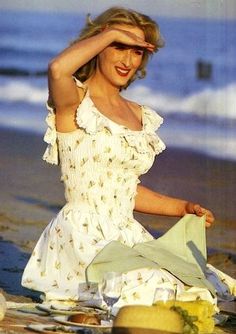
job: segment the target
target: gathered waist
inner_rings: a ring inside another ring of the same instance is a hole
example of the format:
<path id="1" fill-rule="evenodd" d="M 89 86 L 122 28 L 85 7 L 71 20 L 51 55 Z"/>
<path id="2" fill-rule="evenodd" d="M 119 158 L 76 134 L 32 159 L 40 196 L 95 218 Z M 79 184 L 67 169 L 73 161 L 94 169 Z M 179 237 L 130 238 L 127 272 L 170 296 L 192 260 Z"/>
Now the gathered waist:
<path id="1" fill-rule="evenodd" d="M 113 219 L 117 217 L 121 217 L 133 218 L 133 209 L 132 207 L 126 208 L 128 207 L 120 207 L 112 205 L 113 206 L 101 206 L 97 207 L 85 202 L 71 201 L 66 203 L 62 209 L 66 214 L 70 211 L 75 211 L 86 214 L 109 217 L 111 219 Z"/>

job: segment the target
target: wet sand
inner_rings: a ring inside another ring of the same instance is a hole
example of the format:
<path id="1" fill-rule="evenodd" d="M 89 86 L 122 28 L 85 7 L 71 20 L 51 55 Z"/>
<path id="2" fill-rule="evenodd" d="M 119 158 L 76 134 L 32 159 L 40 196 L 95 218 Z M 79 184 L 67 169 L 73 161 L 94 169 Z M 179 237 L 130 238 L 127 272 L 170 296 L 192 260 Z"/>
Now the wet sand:
<path id="1" fill-rule="evenodd" d="M 26 296 L 38 298 L 28 290 L 20 288 L 20 280 L 23 269 L 36 242 L 44 228 L 64 204 L 63 186 L 60 180 L 59 167 L 49 165 L 42 161 L 41 157 L 44 151 L 45 147 L 41 136 L 12 130 L 1 129 L 0 136 L 0 229 L 1 236 L 0 241 L 0 287 L 12 295 Z M 159 156 L 158 156 L 151 170 L 142 177 L 142 182 L 153 189 L 163 193 L 197 202 L 206 207 L 212 209 L 216 217 L 216 222 L 213 227 L 207 230 L 207 242 L 209 254 L 209 261 L 221 269 L 236 277 L 235 261 L 236 257 L 236 218 L 235 205 L 236 163 L 207 157 L 198 153 L 179 149 L 169 148 Z M 157 236 L 163 233 L 179 219 L 169 218 L 136 213 L 137 219 L 141 222 Z"/>

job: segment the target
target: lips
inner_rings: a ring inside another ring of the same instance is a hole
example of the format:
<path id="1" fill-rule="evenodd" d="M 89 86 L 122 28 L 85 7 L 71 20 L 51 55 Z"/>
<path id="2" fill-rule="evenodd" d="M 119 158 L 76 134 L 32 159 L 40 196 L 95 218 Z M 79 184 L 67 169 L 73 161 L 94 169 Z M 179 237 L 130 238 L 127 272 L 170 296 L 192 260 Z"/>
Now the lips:
<path id="1" fill-rule="evenodd" d="M 117 73 L 121 76 L 124 77 L 128 76 L 128 75 L 130 71 L 130 69 L 128 69 L 116 66 L 115 68 Z"/>

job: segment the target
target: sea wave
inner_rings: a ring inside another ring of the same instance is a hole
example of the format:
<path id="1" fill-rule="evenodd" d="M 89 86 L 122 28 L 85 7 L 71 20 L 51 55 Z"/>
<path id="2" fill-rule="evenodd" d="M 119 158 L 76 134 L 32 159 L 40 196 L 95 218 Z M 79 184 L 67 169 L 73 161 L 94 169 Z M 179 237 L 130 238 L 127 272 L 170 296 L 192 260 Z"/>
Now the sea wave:
<path id="1" fill-rule="evenodd" d="M 165 120 L 164 126 L 159 129 L 159 134 L 168 147 L 174 146 L 178 147 L 182 147 L 203 152 L 208 155 L 216 156 L 220 158 L 232 160 L 236 161 L 235 144 L 236 146 L 236 116 L 233 111 L 235 104 L 235 99 L 234 92 L 236 88 L 236 83 L 216 91 L 207 90 L 184 97 L 173 96 L 167 93 L 157 93 L 150 89 L 144 86 L 139 86 L 131 88 L 126 93 L 130 99 L 139 100 L 141 104 L 145 104 L 150 106 L 159 112 L 164 116 Z M 42 134 L 46 128 L 45 118 L 46 114 L 45 102 L 48 94 L 46 83 L 40 86 L 38 80 L 33 80 L 32 85 L 28 81 L 16 80 L 12 81 L 6 80 L 0 84 L 0 125 L 7 128 L 13 128 L 25 131 Z M 207 118 L 211 114 L 216 116 Z M 200 115 L 196 119 L 195 115 Z"/>
<path id="2" fill-rule="evenodd" d="M 45 102 L 47 98 L 48 91 L 46 87 L 44 88 L 33 86 L 30 84 L 26 82 L 16 81 L 13 81 L 0 85 L 0 101 L 17 102 L 19 102 L 41 104 L 45 103 Z"/>
<path id="3" fill-rule="evenodd" d="M 183 97 L 173 95 L 155 91 L 145 86 L 137 86 L 129 89 L 128 97 L 141 103 L 141 104 L 145 104 L 157 110 L 166 114 L 170 114 L 181 113 L 195 115 L 202 118 L 211 118 L 213 117 L 229 119 L 236 119 L 235 107 L 236 103 L 236 97 L 235 93 L 236 87 L 236 82 L 214 90 L 209 88 L 198 92 L 193 93 Z"/>
<path id="4" fill-rule="evenodd" d="M 130 99 L 149 106 L 158 111 L 167 115 L 180 114 L 182 113 L 186 115 L 197 116 L 201 118 L 216 118 L 230 120 L 236 120 L 235 106 L 236 104 L 236 97 L 235 93 L 236 89 L 236 83 L 233 83 L 221 88 L 215 89 L 206 89 L 183 97 L 177 96 L 164 92 L 157 92 L 147 86 L 139 85 L 128 89 L 123 95 L 128 97 Z M 32 103 L 39 104 L 45 104 L 47 97 L 48 91 L 46 87 L 40 87 L 34 86 L 26 81 L 11 81 L 0 85 L 0 101 Z"/>

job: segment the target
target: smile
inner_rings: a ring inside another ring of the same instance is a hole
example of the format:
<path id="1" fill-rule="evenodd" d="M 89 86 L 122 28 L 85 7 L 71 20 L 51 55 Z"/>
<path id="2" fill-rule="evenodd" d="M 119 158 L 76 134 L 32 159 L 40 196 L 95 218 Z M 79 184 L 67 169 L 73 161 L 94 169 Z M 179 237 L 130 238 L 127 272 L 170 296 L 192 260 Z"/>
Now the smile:
<path id="1" fill-rule="evenodd" d="M 119 75 L 124 77 L 128 75 L 130 71 L 129 69 L 125 69 L 120 67 L 115 67 L 116 71 Z"/>

